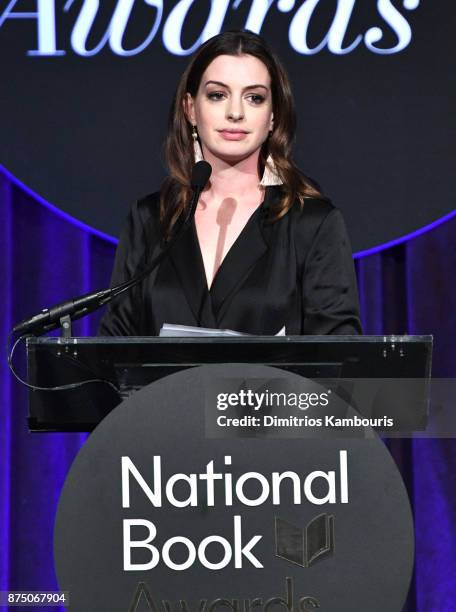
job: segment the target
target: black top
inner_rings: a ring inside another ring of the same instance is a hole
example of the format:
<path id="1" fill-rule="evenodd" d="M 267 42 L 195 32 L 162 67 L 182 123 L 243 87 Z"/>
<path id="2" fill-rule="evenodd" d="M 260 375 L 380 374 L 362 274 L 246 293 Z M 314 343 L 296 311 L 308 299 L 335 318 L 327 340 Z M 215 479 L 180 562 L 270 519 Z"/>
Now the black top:
<path id="1" fill-rule="evenodd" d="M 302 210 L 297 203 L 282 219 L 271 223 L 267 217 L 267 208 L 280 194 L 280 187 L 267 187 L 264 201 L 251 217 L 221 264 L 209 291 L 194 221 L 172 247 L 160 265 L 139 286 L 115 299 L 107 308 L 100 326 L 100 335 L 142 336 L 157 335 L 163 323 L 168 323 L 233 330 L 258 335 L 274 335 L 285 326 L 286 335 L 315 334 L 360 334 L 361 330 L 356 282 L 350 245 L 341 212 L 331 204 L 319 199 L 306 199 Z M 118 245 L 112 278 L 112 286 L 130 278 L 148 262 L 162 239 L 159 217 L 159 194 L 155 193 L 142 199 L 133 205 Z"/>

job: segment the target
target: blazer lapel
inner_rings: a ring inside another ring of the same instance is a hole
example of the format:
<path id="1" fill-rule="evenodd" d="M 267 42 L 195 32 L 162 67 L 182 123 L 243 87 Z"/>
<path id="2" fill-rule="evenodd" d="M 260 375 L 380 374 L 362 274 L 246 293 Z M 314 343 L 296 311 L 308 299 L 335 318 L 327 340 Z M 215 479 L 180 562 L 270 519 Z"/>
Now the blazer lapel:
<path id="1" fill-rule="evenodd" d="M 193 220 L 189 226 L 170 249 L 169 256 L 172 262 L 185 294 L 187 300 L 195 318 L 195 324 L 203 327 L 216 328 L 216 323 L 212 308 L 211 297 L 208 291 L 203 261 L 197 240 L 196 229 Z"/>
<path id="2" fill-rule="evenodd" d="M 218 320 L 222 318 L 225 306 L 229 297 L 241 286 L 255 264 L 266 252 L 268 248 L 268 243 L 265 237 L 264 219 L 268 211 L 269 206 L 276 196 L 275 188 L 267 187 L 264 201 L 252 216 L 225 257 L 213 281 L 210 292 L 212 300 L 213 313 Z"/>

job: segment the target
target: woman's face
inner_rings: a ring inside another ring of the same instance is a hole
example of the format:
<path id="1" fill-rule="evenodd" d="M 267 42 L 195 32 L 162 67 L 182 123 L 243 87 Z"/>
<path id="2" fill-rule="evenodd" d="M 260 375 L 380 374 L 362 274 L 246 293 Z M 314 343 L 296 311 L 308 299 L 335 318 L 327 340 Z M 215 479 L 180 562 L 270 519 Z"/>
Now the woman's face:
<path id="1" fill-rule="evenodd" d="M 204 72 L 195 99 L 188 94 L 184 104 L 187 117 L 192 124 L 196 125 L 205 158 L 210 160 L 211 155 L 229 162 L 238 162 L 254 154 L 258 155 L 260 147 L 267 138 L 269 131 L 273 129 L 273 119 L 270 75 L 265 65 L 256 57 L 249 55 L 236 56 L 220 55 L 214 59 Z"/>

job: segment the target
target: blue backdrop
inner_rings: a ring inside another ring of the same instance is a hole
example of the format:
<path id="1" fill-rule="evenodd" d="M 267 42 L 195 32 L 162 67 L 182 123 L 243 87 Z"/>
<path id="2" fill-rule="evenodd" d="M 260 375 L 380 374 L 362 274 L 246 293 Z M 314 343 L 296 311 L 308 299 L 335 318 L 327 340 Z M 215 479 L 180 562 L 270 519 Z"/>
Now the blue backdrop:
<path id="1" fill-rule="evenodd" d="M 77 434 L 29 434 L 27 428 L 27 391 L 11 377 L 4 358 L 0 365 L 0 589 L 40 590 L 57 588 L 53 565 L 53 525 L 59 495 L 67 472 L 86 436 Z M 71 220 L 26 190 L 4 171 L 0 171 L 0 301 L 2 309 L 0 338 L 5 345 L 7 334 L 15 322 L 47 305 L 108 284 L 116 245 L 107 237 Z M 364 330 L 370 334 L 433 334 L 435 346 L 433 365 L 433 377 L 456 377 L 456 315 L 456 285 L 453 280 L 456 267 L 456 215 L 452 214 L 426 231 L 383 250 L 356 257 Z M 416 571 L 406 607 L 407 612 L 442 612 L 456 609 L 456 482 L 456 443 L 452 440 L 396 440 L 390 443 L 390 449 L 400 468 L 409 491 L 414 512 L 416 529 Z M 96 331 L 99 313 L 75 324 L 74 335 L 92 335 Z"/>

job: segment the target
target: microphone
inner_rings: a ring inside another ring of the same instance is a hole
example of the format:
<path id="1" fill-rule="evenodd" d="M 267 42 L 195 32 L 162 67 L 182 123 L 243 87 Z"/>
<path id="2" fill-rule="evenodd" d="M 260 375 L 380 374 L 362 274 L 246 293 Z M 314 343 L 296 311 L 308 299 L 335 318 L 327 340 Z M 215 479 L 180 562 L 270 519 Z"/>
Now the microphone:
<path id="1" fill-rule="evenodd" d="M 201 160 L 195 164 L 192 170 L 191 181 L 191 185 L 192 189 L 199 189 L 200 193 L 204 189 L 210 177 L 212 170 L 211 166 L 206 160 Z"/>
<path id="2" fill-rule="evenodd" d="M 185 227 L 193 217 L 194 217 L 199 197 L 206 185 L 210 177 L 212 170 L 211 166 L 206 160 L 201 160 L 194 165 L 191 177 L 191 185 L 193 192 L 192 198 L 183 224 Z"/>
<path id="3" fill-rule="evenodd" d="M 150 263 L 145 269 L 131 279 L 111 288 L 88 293 L 70 300 L 60 303 L 50 308 L 45 308 L 39 313 L 18 323 L 13 329 L 11 333 L 31 334 L 39 335 L 52 330 L 58 327 L 62 318 L 69 315 L 72 320 L 78 319 L 96 310 L 121 294 L 137 285 L 153 271 L 162 260 L 168 251 L 189 224 L 195 213 L 199 197 L 210 177 L 213 167 L 207 162 L 203 160 L 194 165 L 191 177 L 192 196 L 183 224 L 163 249 Z"/>

